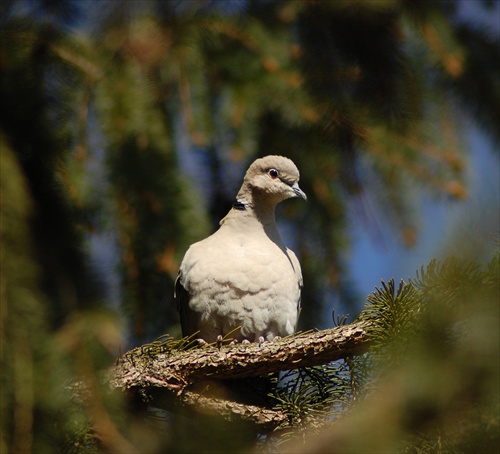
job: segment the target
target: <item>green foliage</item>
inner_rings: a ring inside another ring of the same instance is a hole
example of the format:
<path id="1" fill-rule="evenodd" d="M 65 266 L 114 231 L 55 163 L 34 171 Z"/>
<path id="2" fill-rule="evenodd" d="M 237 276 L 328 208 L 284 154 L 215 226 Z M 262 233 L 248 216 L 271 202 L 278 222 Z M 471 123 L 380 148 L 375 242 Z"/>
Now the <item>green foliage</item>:
<path id="1" fill-rule="evenodd" d="M 377 2 L 247 2 L 244 13 L 234 14 L 226 3 L 177 5 L 161 2 L 101 2 L 93 8 L 67 0 L 54 7 L 41 3 L 39 8 L 22 1 L 20 11 L 41 13 L 42 23 L 26 20 L 13 5 L 6 6 L 2 33 L 6 66 L 3 78 L 3 126 L 19 148 L 26 149 L 26 137 L 40 145 L 48 168 L 56 155 L 60 181 L 55 182 L 76 210 L 69 212 L 85 231 L 113 239 L 121 285 L 122 304 L 137 341 L 145 342 L 165 331 L 174 332 L 177 320 L 170 292 L 179 261 L 189 244 L 212 231 L 208 219 L 217 221 L 229 206 L 235 190 L 226 184 L 235 163 L 240 168 L 259 154 L 285 153 L 299 164 L 306 192 L 312 195 L 307 208 L 291 206 L 283 210 L 282 217 L 293 219 L 307 283 L 301 329 L 318 325 L 318 292 L 327 287 L 336 289 L 349 305 L 355 303 L 341 257 L 350 240 L 345 219 L 346 206 L 368 193 L 377 205 L 377 212 L 408 246 L 416 241 L 415 183 L 460 200 L 466 196 L 465 166 L 455 99 L 462 100 L 493 135 L 497 132 L 488 118 L 494 118 L 498 97 L 495 68 L 489 68 L 498 46 L 489 35 L 456 20 L 456 8 L 439 3 L 417 5 L 403 1 Z M 193 173 L 184 173 L 185 160 L 198 163 L 215 189 L 194 187 Z M 25 118 L 27 112 L 41 112 L 41 118 Z M 479 71 L 484 83 L 476 83 Z"/>
<path id="2" fill-rule="evenodd" d="M 179 333 L 171 291 L 180 260 L 188 245 L 212 231 L 208 221 L 227 211 L 234 193 L 232 174 L 260 154 L 284 153 L 297 163 L 310 201 L 307 207 L 288 204 L 279 214 L 290 226 L 305 276 L 303 329 L 321 322 L 323 292 L 335 288 L 348 303 L 354 300 L 342 259 L 350 240 L 345 210 L 369 193 L 375 212 L 404 244 L 412 245 L 416 237 L 415 188 L 427 188 L 458 201 L 466 197 L 466 154 L 457 102 L 491 136 L 498 139 L 498 66 L 498 42 L 484 30 L 460 20 L 453 2 L 248 1 L 239 13 L 229 10 L 229 2 L 102 1 L 95 3 L 68 1 L 3 1 L 0 29 L 1 275 L 1 452 L 69 452 L 132 451 L 138 445 L 159 452 L 184 430 L 185 439 L 197 446 L 181 417 L 165 441 L 142 424 L 118 396 L 109 395 L 96 378 L 124 346 L 116 315 L 101 308 L 105 296 L 88 250 L 96 237 L 106 239 L 117 263 L 100 267 L 103 278 L 119 275 L 119 305 L 134 342 L 152 340 L 161 332 Z M 307 431 L 306 421 L 333 417 L 349 408 L 356 425 L 350 440 L 353 452 L 369 445 L 374 414 L 380 445 L 410 452 L 488 450 L 496 444 L 494 428 L 498 426 L 498 287 L 499 255 L 485 267 L 455 260 L 432 263 L 408 283 L 385 283 L 370 296 L 363 316 L 374 326 L 374 350 L 368 355 L 284 377 L 275 397 L 278 406 Z M 75 398 L 74 381 L 87 382 L 92 399 Z M 169 340 L 153 348 L 189 348 Z M 357 410 L 367 409 L 365 420 L 357 420 Z M 372 405 L 369 397 L 378 394 L 384 398 Z"/>
<path id="3" fill-rule="evenodd" d="M 96 371 L 110 364 L 110 350 L 116 348 L 119 333 L 109 314 L 91 311 L 74 313 L 57 334 L 52 331 L 50 296 L 41 290 L 42 271 L 36 259 L 36 249 L 31 231 L 34 208 L 26 180 L 8 142 L 2 137 L 0 146 L 1 174 L 1 202 L 0 207 L 2 215 L 0 252 L 2 277 L 1 295 L 1 416 L 0 451 L 5 452 L 67 452 L 68 443 L 86 432 L 85 427 L 90 425 L 89 411 L 76 397 L 70 385 L 77 379 L 95 377 Z M 94 391 L 98 391 L 104 395 L 103 391 L 97 384 Z"/>
<path id="4" fill-rule="evenodd" d="M 416 287 L 420 290 L 424 299 L 432 301 L 439 301 L 445 307 L 452 309 L 457 309 L 457 305 L 465 299 L 471 296 L 470 293 L 477 289 L 478 285 L 485 279 L 491 278 L 488 272 L 491 268 L 483 272 L 477 263 L 460 260 L 453 258 L 447 258 L 441 263 L 436 260 L 431 261 L 426 269 L 422 268 L 413 282 Z M 492 267 L 497 259 L 493 259 L 490 265 Z"/>
<path id="5" fill-rule="evenodd" d="M 421 296 L 412 284 L 401 281 L 397 289 L 393 278 L 387 284 L 382 280 L 382 288 L 378 288 L 367 298 L 368 304 L 360 316 L 360 320 L 368 320 L 375 324 L 376 328 L 373 332 L 373 340 L 376 345 L 385 345 L 390 342 L 395 344 L 407 342 L 411 338 L 418 326 L 418 315 L 421 310 Z"/>
<path id="6" fill-rule="evenodd" d="M 482 266 L 476 263 L 450 258 L 441 262 L 434 260 L 426 267 L 422 267 L 416 278 L 408 283 L 401 282 L 397 289 L 392 279 L 368 297 L 367 305 L 358 318 L 369 323 L 372 343 L 368 353 L 320 367 L 302 369 L 284 374 L 273 396 L 276 407 L 287 414 L 292 428 L 269 437 L 262 450 L 285 452 L 305 442 L 304 453 L 308 446 L 336 446 L 347 452 L 362 452 L 368 450 L 416 453 L 445 452 L 494 452 L 499 442 L 498 432 L 500 400 L 497 384 L 500 377 L 498 360 L 500 273 L 498 251 L 490 262 Z"/>
<path id="7" fill-rule="evenodd" d="M 317 429 L 321 427 L 320 421 L 327 419 L 332 419 L 341 415 L 348 410 L 357 392 L 356 386 L 353 380 L 352 362 L 348 360 L 343 360 L 328 365 L 305 368 L 287 372 L 281 376 L 276 391 L 271 397 L 276 403 L 273 408 L 279 409 L 287 415 L 289 420 L 289 426 L 301 432 Z M 281 443 L 286 440 L 280 439 Z"/>
<path id="8" fill-rule="evenodd" d="M 497 385 L 499 378 L 498 348 L 499 342 L 499 320 L 498 297 L 500 290 L 498 260 L 498 250 L 491 262 L 485 265 L 449 258 L 441 262 L 433 261 L 410 282 L 409 299 L 399 299 L 400 310 L 393 310 L 394 291 L 375 291 L 374 296 L 380 312 L 385 304 L 388 317 L 373 317 L 374 298 L 370 298 L 367 317 L 373 325 L 376 340 L 391 332 L 387 327 L 401 324 L 401 330 L 392 330 L 392 334 L 386 337 L 387 344 L 376 342 L 370 353 L 382 367 L 377 369 L 375 392 L 353 415 L 352 424 L 360 424 L 361 412 L 371 412 L 377 404 L 381 407 L 378 412 L 380 418 L 385 418 L 387 426 L 378 435 L 358 443 L 349 442 L 352 450 L 380 442 L 387 450 L 397 442 L 400 450 L 407 452 L 494 452 L 499 443 L 498 426 L 499 393 Z M 396 413 L 396 419 L 387 415 L 386 411 Z M 406 316 L 401 317 L 401 312 L 407 312 Z M 412 336 L 400 336 L 402 332 Z"/>

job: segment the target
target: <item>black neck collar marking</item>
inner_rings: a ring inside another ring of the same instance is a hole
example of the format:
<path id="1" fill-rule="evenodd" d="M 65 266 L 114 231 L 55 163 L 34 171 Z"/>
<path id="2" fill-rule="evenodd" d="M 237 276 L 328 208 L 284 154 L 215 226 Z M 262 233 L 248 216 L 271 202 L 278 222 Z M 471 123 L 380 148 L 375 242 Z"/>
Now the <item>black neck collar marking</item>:
<path id="1" fill-rule="evenodd" d="M 233 208 L 237 210 L 242 211 L 246 210 L 246 205 L 248 205 L 244 202 L 236 200 L 233 204 Z"/>

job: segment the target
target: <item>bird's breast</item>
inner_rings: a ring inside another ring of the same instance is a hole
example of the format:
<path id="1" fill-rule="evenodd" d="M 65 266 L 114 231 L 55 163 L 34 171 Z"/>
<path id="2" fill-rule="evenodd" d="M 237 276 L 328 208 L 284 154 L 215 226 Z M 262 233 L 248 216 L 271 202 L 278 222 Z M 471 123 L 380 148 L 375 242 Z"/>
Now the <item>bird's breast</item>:
<path id="1" fill-rule="evenodd" d="M 214 340 L 217 334 L 225 335 L 240 327 L 239 337 L 255 340 L 262 336 L 267 339 L 292 333 L 297 321 L 301 282 L 300 268 L 296 259 L 287 249 L 266 237 L 232 235 L 225 238 L 214 235 L 194 245 L 188 250 L 181 266 L 184 287 L 189 295 L 189 310 L 196 314 L 201 337 Z"/>
<path id="2" fill-rule="evenodd" d="M 183 263 L 184 285 L 192 297 L 200 296 L 199 300 L 224 300 L 241 299 L 248 295 L 258 295 L 262 299 L 276 300 L 281 295 L 290 293 L 290 289 L 298 289 L 298 282 L 297 273 L 286 251 L 272 241 L 264 239 L 258 241 L 252 240 L 242 235 L 235 236 L 229 240 L 222 242 L 217 240 L 214 236 L 192 246 Z M 196 260 L 191 260 L 189 256 L 196 257 Z"/>

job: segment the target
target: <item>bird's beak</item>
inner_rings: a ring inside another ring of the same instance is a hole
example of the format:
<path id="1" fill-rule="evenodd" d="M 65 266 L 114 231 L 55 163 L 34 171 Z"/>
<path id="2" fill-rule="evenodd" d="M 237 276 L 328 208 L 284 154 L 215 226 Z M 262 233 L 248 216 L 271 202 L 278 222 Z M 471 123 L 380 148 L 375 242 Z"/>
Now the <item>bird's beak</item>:
<path id="1" fill-rule="evenodd" d="M 296 196 L 299 197 L 304 200 L 307 201 L 307 197 L 305 193 L 302 191 L 297 182 L 291 186 Z"/>

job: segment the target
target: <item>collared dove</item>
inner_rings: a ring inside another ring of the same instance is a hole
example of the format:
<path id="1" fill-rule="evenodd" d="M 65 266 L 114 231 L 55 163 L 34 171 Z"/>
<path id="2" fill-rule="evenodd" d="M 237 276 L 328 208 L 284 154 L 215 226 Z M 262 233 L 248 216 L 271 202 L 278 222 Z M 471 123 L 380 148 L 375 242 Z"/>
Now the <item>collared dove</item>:
<path id="1" fill-rule="evenodd" d="M 295 330 L 299 313 L 302 278 L 300 264 L 293 251 L 287 248 L 282 241 L 275 222 L 275 206 L 285 199 L 297 197 L 307 200 L 305 193 L 298 187 L 299 171 L 290 159 L 280 156 L 267 156 L 257 160 L 249 167 L 232 208 L 220 223 L 220 228 L 213 234 L 205 239 L 190 246 L 181 264 L 175 286 L 175 295 L 180 314 L 183 337 L 199 332 L 197 337 L 207 342 L 213 342 L 225 336 L 238 341 L 258 342 L 292 334 Z"/>

